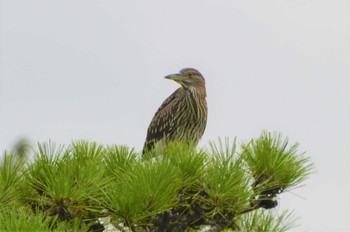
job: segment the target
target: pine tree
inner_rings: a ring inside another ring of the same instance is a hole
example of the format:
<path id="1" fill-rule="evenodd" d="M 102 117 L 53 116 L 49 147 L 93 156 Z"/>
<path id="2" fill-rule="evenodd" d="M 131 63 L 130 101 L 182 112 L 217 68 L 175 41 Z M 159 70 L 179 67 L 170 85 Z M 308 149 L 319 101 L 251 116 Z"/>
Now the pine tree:
<path id="1" fill-rule="evenodd" d="M 298 151 L 298 144 L 289 145 L 288 140 L 282 138 L 281 134 L 263 132 L 261 136 L 240 145 L 238 150 L 235 140 L 231 142 L 227 139 L 209 143 L 206 149 L 196 149 L 186 144 L 171 144 L 163 150 L 153 150 L 147 159 L 133 149 L 126 146 L 102 146 L 94 142 L 82 141 L 73 142 L 69 147 L 57 146 L 51 142 L 38 144 L 34 160 L 27 162 L 23 159 L 16 159 L 16 152 L 5 152 L 0 167 L 0 230 L 9 231 L 101 231 L 110 226 L 122 231 L 286 231 L 295 225 L 292 213 L 285 211 L 276 217 L 268 210 L 277 206 L 279 195 L 301 185 L 314 169 L 309 157 Z"/>

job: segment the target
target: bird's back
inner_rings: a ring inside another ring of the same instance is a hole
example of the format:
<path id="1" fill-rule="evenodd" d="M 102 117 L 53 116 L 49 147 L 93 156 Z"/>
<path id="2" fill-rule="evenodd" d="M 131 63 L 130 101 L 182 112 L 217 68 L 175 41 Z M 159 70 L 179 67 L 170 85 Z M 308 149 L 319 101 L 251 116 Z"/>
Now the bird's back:
<path id="1" fill-rule="evenodd" d="M 151 150 L 155 145 L 163 147 L 170 142 L 174 142 L 178 141 L 185 142 L 191 142 L 194 146 L 198 143 L 204 132 L 206 126 L 207 116 L 207 111 L 206 94 L 204 88 L 204 93 L 199 94 L 193 89 L 185 89 L 181 87 L 175 91 L 172 95 L 167 98 L 159 108 L 155 114 L 148 129 L 146 139 L 143 150 L 144 154 L 147 150 Z"/>

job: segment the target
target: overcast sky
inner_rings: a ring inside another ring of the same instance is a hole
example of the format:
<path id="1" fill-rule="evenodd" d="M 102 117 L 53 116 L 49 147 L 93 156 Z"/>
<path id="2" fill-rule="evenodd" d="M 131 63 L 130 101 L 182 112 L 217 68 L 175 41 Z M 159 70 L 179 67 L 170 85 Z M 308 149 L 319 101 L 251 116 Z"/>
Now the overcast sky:
<path id="1" fill-rule="evenodd" d="M 282 195 L 277 214 L 286 208 L 293 209 L 300 225 L 292 231 L 350 231 L 350 47 L 350 11 L 349 0 L 179 0 L 175 1 L 69 0 L 50 1 L 44 0 L 0 0 L 0 150 L 9 149 L 21 137 L 28 138 L 32 142 L 53 140 L 57 143 L 68 144 L 73 140 L 84 139 L 105 144 L 126 144 L 141 151 L 149 123 L 160 104 L 178 87 L 177 83 L 162 78 L 167 74 L 176 72 L 185 67 L 195 67 L 205 76 L 207 85 L 209 114 L 207 129 L 199 146 L 204 146 L 208 141 L 223 137 L 237 138 L 241 142 L 257 136 L 264 129 L 281 132 L 293 142 L 301 142 L 300 152 L 306 151 L 316 165 L 317 172 L 306 183 L 304 187 Z"/>

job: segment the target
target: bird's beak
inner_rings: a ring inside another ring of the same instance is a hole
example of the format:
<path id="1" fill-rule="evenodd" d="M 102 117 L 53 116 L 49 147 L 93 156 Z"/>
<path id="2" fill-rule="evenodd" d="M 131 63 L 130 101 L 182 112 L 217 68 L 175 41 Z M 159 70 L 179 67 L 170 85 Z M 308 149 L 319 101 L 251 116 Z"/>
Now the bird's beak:
<path id="1" fill-rule="evenodd" d="M 184 76 L 182 74 L 178 73 L 174 74 L 171 74 L 164 77 L 167 79 L 173 80 L 177 82 L 182 82 L 184 78 Z"/>

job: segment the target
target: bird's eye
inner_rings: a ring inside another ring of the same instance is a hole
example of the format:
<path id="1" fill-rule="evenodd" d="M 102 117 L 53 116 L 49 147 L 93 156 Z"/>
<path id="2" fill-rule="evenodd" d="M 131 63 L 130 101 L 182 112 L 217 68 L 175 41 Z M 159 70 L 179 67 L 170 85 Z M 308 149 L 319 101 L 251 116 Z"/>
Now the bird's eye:
<path id="1" fill-rule="evenodd" d="M 184 75 L 188 78 L 190 78 L 192 75 L 192 73 L 189 72 Z"/>

